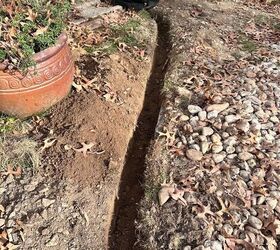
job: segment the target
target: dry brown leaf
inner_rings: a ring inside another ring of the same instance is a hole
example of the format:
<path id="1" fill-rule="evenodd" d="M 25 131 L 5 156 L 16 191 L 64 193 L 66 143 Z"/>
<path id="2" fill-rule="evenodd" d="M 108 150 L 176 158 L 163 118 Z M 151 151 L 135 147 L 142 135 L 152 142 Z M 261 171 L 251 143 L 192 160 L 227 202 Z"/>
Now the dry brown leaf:
<path id="1" fill-rule="evenodd" d="M 20 176 L 22 172 L 22 169 L 19 165 L 16 169 L 15 171 L 14 168 L 14 167 L 10 165 L 7 167 L 7 171 L 2 173 L 2 175 L 9 175 Z"/>
<path id="2" fill-rule="evenodd" d="M 33 10 L 29 7 L 27 8 L 28 16 L 27 15 L 26 20 L 29 20 L 33 22 L 36 18 L 37 17 L 37 13 L 33 12 Z"/>
<path id="3" fill-rule="evenodd" d="M 74 148 L 72 149 L 75 151 L 81 153 L 83 153 L 84 157 L 86 157 L 88 152 L 90 152 L 91 149 L 94 145 L 94 143 L 81 143 L 82 147 L 78 149 Z"/>
<path id="4" fill-rule="evenodd" d="M 44 144 L 42 148 L 41 147 L 41 151 L 43 151 L 48 148 L 49 148 L 54 145 L 54 143 L 58 140 L 54 138 L 48 138 L 43 141 Z"/>
<path id="5" fill-rule="evenodd" d="M 74 81 L 72 84 L 72 85 L 76 90 L 78 92 L 82 91 L 83 88 L 82 85 L 78 84 L 77 85 Z"/>
<path id="6" fill-rule="evenodd" d="M 37 36 L 43 34 L 47 31 L 49 27 L 47 26 L 45 27 L 43 27 L 36 30 L 37 31 L 33 33 L 33 36 Z"/>
<path id="7" fill-rule="evenodd" d="M 225 242 L 228 248 L 226 248 L 224 249 L 236 250 L 236 245 L 240 245 L 244 247 L 244 249 L 249 250 L 253 250 L 255 249 L 253 245 L 250 243 L 244 240 L 232 238 L 226 238 Z"/>
<path id="8" fill-rule="evenodd" d="M 166 185 L 168 186 L 163 186 L 160 190 L 158 194 L 159 202 L 160 206 L 164 205 L 169 199 L 171 197 L 170 194 L 170 193 L 174 192 L 175 188 L 174 185 L 169 185 L 171 186 Z"/>

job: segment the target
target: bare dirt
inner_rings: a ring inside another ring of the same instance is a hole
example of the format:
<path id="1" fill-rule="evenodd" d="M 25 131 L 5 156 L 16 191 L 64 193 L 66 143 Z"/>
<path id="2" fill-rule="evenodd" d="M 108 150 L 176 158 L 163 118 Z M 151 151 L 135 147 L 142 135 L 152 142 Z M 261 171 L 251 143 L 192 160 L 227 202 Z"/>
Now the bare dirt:
<path id="1" fill-rule="evenodd" d="M 33 117 L 33 121 L 36 125 L 31 137 L 41 145 L 42 163 L 36 171 L 25 169 L 19 175 L 7 174 L 1 178 L 1 203 L 4 207 L 7 233 L 1 229 L 1 237 L 5 240 L 4 244 L 10 243 L 22 249 L 67 249 L 71 250 L 90 249 L 108 249 L 110 229 L 113 219 L 119 216 L 114 207 L 119 195 L 119 187 L 121 176 L 126 160 L 127 149 L 133 137 L 134 131 L 140 131 L 136 128 L 138 119 L 143 113 L 144 98 L 147 102 L 145 94 L 149 78 L 152 70 L 156 45 L 157 29 L 156 23 L 151 19 L 146 19 L 141 21 L 140 27 L 146 32 L 140 32 L 139 37 L 145 36 L 145 54 L 141 58 L 121 49 L 110 55 L 104 56 L 98 60 L 90 56 L 83 56 L 79 62 L 79 67 L 85 72 L 84 76 L 88 79 L 96 79 L 93 84 L 78 92 L 77 88 L 72 90 L 71 94 L 47 113 L 37 117 Z M 159 91 L 148 97 L 156 97 L 156 110 L 160 108 Z M 144 120 L 155 125 L 157 118 L 152 116 L 153 121 Z M 106 94 L 99 89 L 106 84 Z M 151 131 L 143 131 L 150 139 Z M 83 146 L 91 145 L 83 152 Z M 156 85 L 152 89 L 160 87 Z M 124 200 L 125 196 L 120 196 Z"/>
<path id="2" fill-rule="evenodd" d="M 74 94 L 64 102 L 53 110 L 49 122 L 44 128 L 54 131 L 54 136 L 57 140 L 57 144 L 46 153 L 44 158 L 45 166 L 52 168 L 56 176 L 60 176 L 63 181 L 72 186 L 72 194 L 65 193 L 69 200 L 74 199 L 76 203 L 82 200 L 84 212 L 86 211 L 89 221 L 88 229 L 82 229 L 79 233 L 85 237 L 90 233 L 90 243 L 85 241 L 81 244 L 79 249 L 101 249 L 105 248 L 112 218 L 115 199 L 118 195 L 118 186 L 121 172 L 122 172 L 128 145 L 136 125 L 136 122 L 143 105 L 144 95 L 148 78 L 151 70 L 153 54 L 153 50 L 151 46 L 148 62 L 140 62 L 119 54 L 114 54 L 104 63 L 110 70 L 106 78 L 107 82 L 111 83 L 112 90 L 117 93 L 122 102 L 118 103 L 102 100 L 93 92 L 78 95 Z M 86 155 L 72 150 L 65 150 L 65 145 L 81 148 L 81 143 L 93 143 L 93 146 Z M 85 62 L 90 72 L 93 66 L 89 63 Z"/>

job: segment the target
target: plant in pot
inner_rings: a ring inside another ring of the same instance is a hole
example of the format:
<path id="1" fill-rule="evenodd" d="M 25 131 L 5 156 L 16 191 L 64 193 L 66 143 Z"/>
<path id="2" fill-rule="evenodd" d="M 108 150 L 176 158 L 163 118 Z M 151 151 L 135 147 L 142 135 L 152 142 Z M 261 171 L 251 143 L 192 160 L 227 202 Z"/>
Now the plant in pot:
<path id="1" fill-rule="evenodd" d="M 66 18 L 71 6 L 70 0 L 2 0 L 0 3 L 0 112 L 16 116 L 22 118 L 44 111 L 62 99 L 69 93 L 73 79 L 74 71 L 74 65 L 71 53 L 67 43 L 67 37 L 64 31 L 66 24 Z"/>

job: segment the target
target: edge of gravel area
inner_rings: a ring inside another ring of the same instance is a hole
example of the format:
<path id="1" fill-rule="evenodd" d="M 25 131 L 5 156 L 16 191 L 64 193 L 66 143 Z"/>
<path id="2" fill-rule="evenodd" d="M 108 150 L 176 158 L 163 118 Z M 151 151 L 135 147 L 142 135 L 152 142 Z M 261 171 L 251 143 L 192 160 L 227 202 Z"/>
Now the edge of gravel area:
<path id="1" fill-rule="evenodd" d="M 175 63 L 177 58 L 182 60 L 186 54 L 182 55 L 176 51 L 166 77 L 165 86 L 167 90 L 171 90 L 172 94 L 168 95 L 164 100 L 156 128 L 156 138 L 151 146 L 148 154 L 146 160 L 147 169 L 145 175 L 145 197 L 141 202 L 139 208 L 140 218 L 137 222 L 138 240 L 143 249 L 167 249 L 167 245 L 161 244 L 165 240 L 169 242 L 168 249 L 220 249 L 221 243 L 217 240 L 208 242 L 207 248 L 204 248 L 201 235 L 200 228 L 192 228 L 193 218 L 189 217 L 185 219 L 185 226 L 183 230 L 180 224 L 177 228 L 176 225 L 185 214 L 181 205 L 177 205 L 178 201 L 170 199 L 169 204 L 165 204 L 169 210 L 159 207 L 158 202 L 158 194 L 161 188 L 160 184 L 171 182 L 174 183 L 172 176 L 168 176 L 170 169 L 174 168 L 168 156 L 168 150 L 166 149 L 169 139 L 174 139 L 168 130 L 163 132 L 166 128 L 165 120 L 169 120 L 168 110 L 173 110 L 168 99 L 171 98 L 177 99 L 172 95 L 182 95 L 185 99 L 183 104 L 185 109 L 189 103 L 190 97 L 193 93 L 187 89 L 193 84 L 190 82 L 185 83 L 186 89 L 181 88 L 182 81 L 177 85 L 178 76 L 175 68 L 182 66 Z M 206 4 L 212 5 L 214 3 L 206 2 L 192 1 L 194 9 L 192 15 L 193 18 L 203 17 L 204 13 L 202 6 Z M 167 238 L 163 239 L 163 234 L 159 234 L 159 228 L 161 225 L 161 219 L 166 220 L 166 224 L 173 224 L 173 228 L 164 228 Z M 201 239 L 196 242 L 194 239 L 194 244 L 185 244 L 186 248 L 182 248 L 181 242 L 186 242 L 186 237 L 190 243 L 191 238 Z M 243 240 L 237 241 L 232 244 L 242 244 L 249 249 L 253 249 L 250 244 L 246 245 Z M 181 15 L 184 16 L 183 10 L 189 11 L 189 6 L 185 8 L 182 0 L 181 11 Z M 198 163 L 190 160 L 187 167 L 195 167 Z M 203 100 L 195 100 L 196 104 L 204 106 Z M 227 56 L 228 51 L 223 52 L 224 47 L 221 45 L 222 56 Z M 183 23 L 178 23 L 177 28 L 179 32 L 182 29 Z M 177 161 L 180 165 L 180 171 L 185 167 L 183 162 Z M 167 3 L 166 7 L 167 11 L 173 11 Z M 177 83 L 170 87 L 170 79 Z M 188 64 L 191 60 L 186 57 L 184 63 Z M 190 40 L 184 39 L 185 43 L 192 45 Z M 255 16 L 262 13 L 258 9 L 257 14 L 253 12 Z M 204 231 L 206 237 L 211 230 Z M 216 58 L 226 60 L 231 58 Z M 186 76 L 192 72 L 186 71 Z M 174 218 L 170 219 L 169 217 L 174 215 Z M 161 11 L 164 6 L 160 6 Z M 178 211 L 178 215 L 173 214 Z M 277 248 L 268 248 L 272 250 Z M 223 2 L 220 3 L 224 7 Z M 219 47 L 214 48 L 219 50 Z M 274 17 L 274 15 L 268 14 Z M 159 137 L 164 137 L 165 139 Z"/>

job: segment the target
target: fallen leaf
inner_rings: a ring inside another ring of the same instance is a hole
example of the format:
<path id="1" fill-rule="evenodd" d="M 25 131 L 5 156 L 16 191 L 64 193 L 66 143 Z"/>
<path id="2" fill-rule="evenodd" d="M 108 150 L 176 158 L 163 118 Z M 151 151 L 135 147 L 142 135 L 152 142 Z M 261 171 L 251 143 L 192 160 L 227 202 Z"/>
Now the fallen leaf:
<path id="1" fill-rule="evenodd" d="M 7 171 L 2 173 L 2 175 L 9 175 L 20 176 L 22 172 L 22 170 L 20 166 L 17 167 L 15 171 L 14 168 L 14 167 L 9 165 L 7 168 Z"/>
<path id="2" fill-rule="evenodd" d="M 72 149 L 75 151 L 81 153 L 83 153 L 84 157 L 88 156 L 87 155 L 87 154 L 94 145 L 94 143 L 87 143 L 89 144 L 85 143 L 81 143 L 82 147 L 78 149 L 74 148 Z"/>
<path id="3" fill-rule="evenodd" d="M 41 147 L 41 151 L 43 151 L 48 148 L 49 148 L 54 145 L 54 143 L 58 140 L 53 138 L 52 138 L 48 138 L 43 141 L 44 144 L 42 148 Z"/>
<path id="4" fill-rule="evenodd" d="M 175 188 L 174 185 L 169 185 L 171 186 L 163 186 L 160 190 L 158 194 L 159 202 L 160 206 L 164 205 L 169 199 L 171 197 L 170 194 L 170 193 L 174 192 Z"/>
<path id="5" fill-rule="evenodd" d="M 36 30 L 37 31 L 33 33 L 33 36 L 37 36 L 43 34 L 47 31 L 49 27 L 47 26 L 45 27 L 43 27 Z"/>

